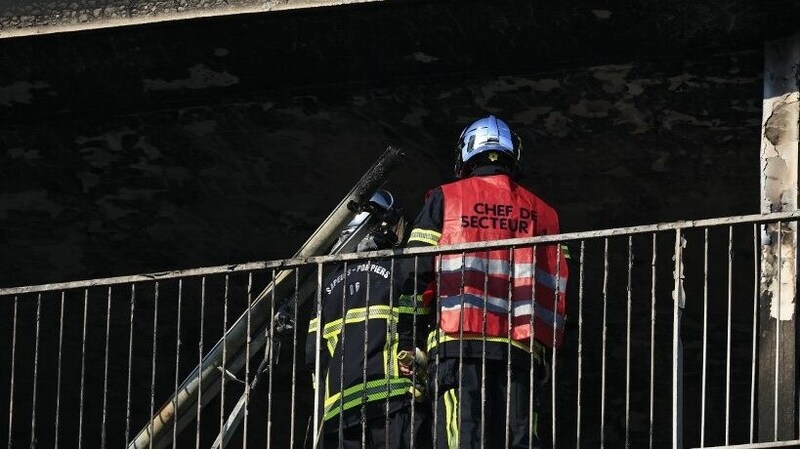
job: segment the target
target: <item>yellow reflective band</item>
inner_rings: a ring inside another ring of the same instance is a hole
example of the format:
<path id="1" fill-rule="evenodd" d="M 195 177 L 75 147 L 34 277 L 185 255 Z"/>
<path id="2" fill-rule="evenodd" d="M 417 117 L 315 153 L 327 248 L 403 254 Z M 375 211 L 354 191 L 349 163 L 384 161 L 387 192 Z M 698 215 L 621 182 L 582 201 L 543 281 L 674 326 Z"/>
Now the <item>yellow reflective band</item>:
<path id="1" fill-rule="evenodd" d="M 458 408 L 458 399 L 455 388 L 446 391 L 444 396 L 445 404 L 446 426 L 448 446 L 448 449 L 458 449 L 459 445 Z"/>
<path id="2" fill-rule="evenodd" d="M 318 318 L 313 318 L 309 323 L 309 327 L 308 331 L 309 333 L 313 333 L 317 331 L 318 329 L 318 325 L 319 321 Z"/>
<path id="3" fill-rule="evenodd" d="M 408 242 L 417 241 L 429 245 L 433 246 L 437 246 L 441 237 L 441 233 L 436 231 L 417 228 L 412 230 L 408 240 Z"/>
<path id="4" fill-rule="evenodd" d="M 428 351 L 431 351 L 437 344 L 455 341 L 459 341 L 459 337 L 454 337 L 442 332 L 438 329 L 429 333 L 428 338 Z M 486 337 L 485 341 L 490 342 L 508 344 L 510 340 L 511 345 L 530 353 L 530 347 L 529 343 L 520 341 L 513 340 L 503 337 Z M 534 341 L 533 350 L 534 360 L 540 360 L 541 352 L 544 349 L 538 341 Z M 483 337 L 479 335 L 464 335 L 462 340 L 479 341 L 484 341 Z"/>
<path id="5" fill-rule="evenodd" d="M 396 308 L 392 308 L 385 305 L 375 305 L 369 307 L 369 316 L 367 316 L 367 308 L 357 308 L 348 310 L 345 319 L 339 319 L 326 323 L 323 329 L 323 337 L 327 339 L 339 334 L 343 324 L 349 324 L 361 322 L 370 319 L 386 319 L 384 320 L 396 319 L 399 313 Z M 317 330 L 318 324 L 314 323 L 313 331 Z M 310 323 L 309 333 L 313 332 Z"/>
<path id="6" fill-rule="evenodd" d="M 330 419 L 336 416 L 340 413 L 366 402 L 371 402 L 405 394 L 407 394 L 411 385 L 411 380 L 404 377 L 391 379 L 388 381 L 385 379 L 379 379 L 356 385 L 346 389 L 343 395 L 338 393 L 325 400 L 324 420 Z"/>
<path id="7" fill-rule="evenodd" d="M 335 351 L 336 346 L 338 343 L 338 335 L 336 335 L 328 339 L 326 337 L 326 341 L 327 347 L 331 356 L 333 356 Z"/>
<path id="8" fill-rule="evenodd" d="M 397 309 L 399 313 L 416 314 L 426 315 L 430 313 L 430 309 L 423 306 L 424 302 L 422 294 L 414 295 L 402 294 L 398 299 L 398 305 Z"/>
<path id="9" fill-rule="evenodd" d="M 430 308 L 424 307 L 417 307 L 416 309 L 413 307 L 398 307 L 397 309 L 399 313 L 403 314 L 407 314 L 428 315 L 430 312 Z"/>

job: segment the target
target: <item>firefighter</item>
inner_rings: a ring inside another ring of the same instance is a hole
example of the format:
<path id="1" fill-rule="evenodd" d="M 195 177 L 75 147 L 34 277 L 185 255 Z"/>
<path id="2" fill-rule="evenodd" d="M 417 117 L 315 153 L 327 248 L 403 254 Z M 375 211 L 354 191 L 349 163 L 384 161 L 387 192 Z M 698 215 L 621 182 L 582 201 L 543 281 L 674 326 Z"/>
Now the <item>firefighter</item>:
<path id="1" fill-rule="evenodd" d="M 434 399 L 435 444 L 437 448 L 515 448 L 542 447 L 536 431 L 540 391 L 545 372 L 544 348 L 559 346 L 564 330 L 565 292 L 568 269 L 562 249 L 555 244 L 531 247 L 449 254 L 417 261 L 417 269 L 404 269 L 408 274 L 403 290 L 407 294 L 416 294 L 435 282 L 436 306 L 427 347 L 430 366 L 429 396 Z M 556 211 L 536 195 L 514 181 L 514 177 L 520 170 L 522 147 L 520 140 L 502 120 L 489 116 L 476 121 L 462 131 L 456 148 L 455 181 L 429 191 L 422 209 L 415 221 L 407 243 L 408 247 L 431 246 L 559 234 L 559 223 Z M 508 400 L 510 413 L 506 416 Z"/>
<path id="2" fill-rule="evenodd" d="M 409 448 L 412 438 L 418 438 L 426 417 L 424 404 L 413 399 L 421 397 L 421 379 L 401 375 L 398 354 L 403 351 L 413 354 L 417 352 L 413 346 L 414 315 L 426 315 L 428 310 L 403 303 L 399 297 L 400 280 L 390 259 L 377 260 L 358 260 L 338 265 L 326 277 L 321 288 L 321 315 L 317 316 L 315 303 L 306 344 L 306 364 L 313 374 L 316 393 L 320 395 L 321 448 L 362 448 L 362 439 L 368 448 Z M 371 199 L 365 211 L 358 214 L 347 226 L 334 246 L 335 252 L 369 251 L 394 248 L 403 242 L 405 223 L 401 208 L 389 192 L 380 189 Z M 413 423 L 411 407 L 413 401 L 415 406 Z M 317 371 L 317 354 L 319 358 L 319 367 Z"/>

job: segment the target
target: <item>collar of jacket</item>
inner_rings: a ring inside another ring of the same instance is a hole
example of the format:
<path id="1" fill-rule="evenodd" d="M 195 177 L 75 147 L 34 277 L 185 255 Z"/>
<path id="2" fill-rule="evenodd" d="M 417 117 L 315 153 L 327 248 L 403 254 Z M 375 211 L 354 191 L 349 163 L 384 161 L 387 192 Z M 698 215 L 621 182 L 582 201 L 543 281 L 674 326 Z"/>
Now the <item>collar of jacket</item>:
<path id="1" fill-rule="evenodd" d="M 501 174 L 511 175 L 510 171 L 505 167 L 501 165 L 489 164 L 476 167 L 471 173 L 469 177 L 476 176 L 487 176 Z"/>

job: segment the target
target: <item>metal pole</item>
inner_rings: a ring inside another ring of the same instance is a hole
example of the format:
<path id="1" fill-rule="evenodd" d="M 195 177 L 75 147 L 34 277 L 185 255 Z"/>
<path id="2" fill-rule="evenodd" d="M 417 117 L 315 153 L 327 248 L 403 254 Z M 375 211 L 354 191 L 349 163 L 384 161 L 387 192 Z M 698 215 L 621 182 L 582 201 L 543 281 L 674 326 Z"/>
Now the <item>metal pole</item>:
<path id="1" fill-rule="evenodd" d="M 682 310 L 685 306 L 685 292 L 683 286 L 683 267 L 682 260 L 685 241 L 679 228 L 675 234 L 675 244 L 673 256 L 674 260 L 674 285 L 673 296 L 673 331 L 672 354 L 673 361 L 672 392 L 673 399 L 672 410 L 672 449 L 683 449 L 683 350 L 680 335 L 680 324 Z"/>

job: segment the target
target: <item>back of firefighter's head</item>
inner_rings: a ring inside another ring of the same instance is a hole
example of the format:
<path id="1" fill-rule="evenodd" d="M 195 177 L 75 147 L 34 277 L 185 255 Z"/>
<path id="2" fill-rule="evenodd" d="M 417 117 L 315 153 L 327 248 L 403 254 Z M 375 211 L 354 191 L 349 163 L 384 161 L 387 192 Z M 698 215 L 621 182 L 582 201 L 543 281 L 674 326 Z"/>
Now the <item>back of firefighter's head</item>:
<path id="1" fill-rule="evenodd" d="M 363 207 L 363 211 L 357 214 L 342 232 L 340 236 L 340 241 L 354 236 L 358 239 L 354 250 L 358 252 L 389 249 L 399 246 L 402 242 L 404 235 L 406 223 L 403 214 L 403 210 L 399 203 L 391 193 L 385 190 L 378 190 Z"/>
<path id="2" fill-rule="evenodd" d="M 491 115 L 474 122 L 465 128 L 460 135 L 456 148 L 456 161 L 454 171 L 456 178 L 468 177 L 476 167 L 487 165 L 497 165 L 504 166 L 511 174 L 519 170 L 521 161 L 522 145 L 518 136 L 512 132 L 507 123 Z"/>

